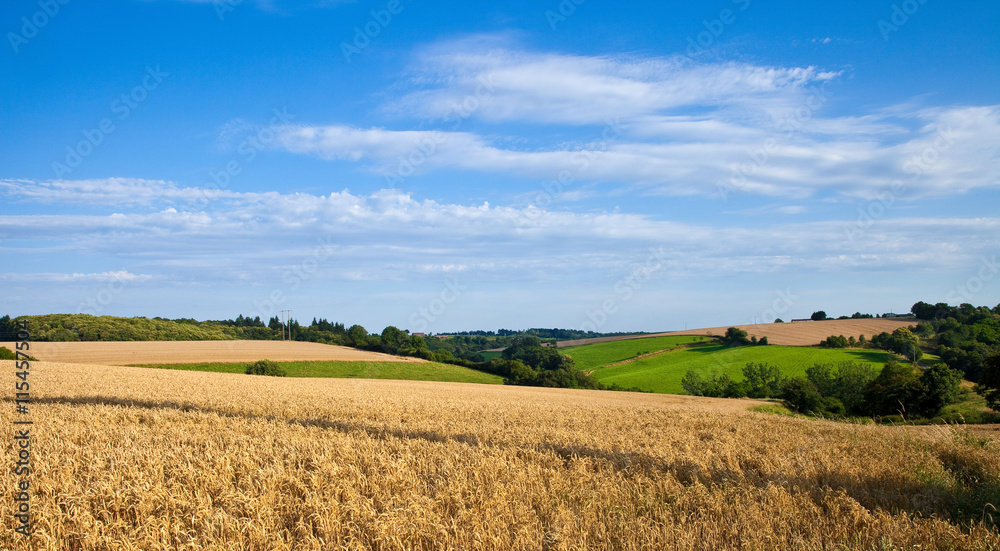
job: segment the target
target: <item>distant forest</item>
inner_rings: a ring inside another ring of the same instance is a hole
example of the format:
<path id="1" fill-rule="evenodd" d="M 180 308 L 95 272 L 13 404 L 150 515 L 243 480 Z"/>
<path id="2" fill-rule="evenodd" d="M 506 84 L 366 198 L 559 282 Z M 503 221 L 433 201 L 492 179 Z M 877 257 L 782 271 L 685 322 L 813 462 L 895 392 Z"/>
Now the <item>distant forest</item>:
<path id="1" fill-rule="evenodd" d="M 234 319 L 200 321 L 188 318 L 135 317 L 93 316 L 85 314 L 49 314 L 11 319 L 9 315 L 0 317 L 0 341 L 14 341 L 14 322 L 24 319 L 29 322 L 33 341 L 134 341 L 167 340 L 280 340 L 290 332 L 291 340 L 348 346 L 394 354 L 412 355 L 443 362 L 462 360 L 473 363 L 485 362 L 480 351 L 509 347 L 514 337 L 526 335 L 538 338 L 543 342 L 622 335 L 627 333 L 601 333 L 568 329 L 531 328 L 527 330 L 467 331 L 451 333 L 442 337 L 413 335 L 391 326 L 378 333 L 371 333 L 361 325 L 348 325 L 315 317 L 308 326 L 292 319 L 285 328 L 277 316 L 271 317 L 266 323 L 260 317 L 238 316 Z"/>

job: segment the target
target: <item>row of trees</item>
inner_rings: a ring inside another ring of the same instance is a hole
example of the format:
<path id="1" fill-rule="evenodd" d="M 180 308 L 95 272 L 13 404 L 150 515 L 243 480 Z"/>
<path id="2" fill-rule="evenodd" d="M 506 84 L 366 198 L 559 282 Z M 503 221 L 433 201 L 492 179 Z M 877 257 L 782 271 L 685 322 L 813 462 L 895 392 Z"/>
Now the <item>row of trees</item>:
<path id="1" fill-rule="evenodd" d="M 543 346 L 541 339 L 532 335 L 519 335 L 514 337 L 510 345 L 503 352 L 501 358 L 496 358 L 487 363 L 485 370 L 504 377 L 505 384 L 529 386 L 591 389 L 596 390 L 617 390 L 642 391 L 637 388 L 623 388 L 617 385 L 608 386 L 599 382 L 591 375 L 576 368 L 572 357 L 560 354 L 555 348 Z"/>
<path id="2" fill-rule="evenodd" d="M 749 337 L 747 331 L 734 327 L 729 327 L 724 335 L 719 338 L 720 342 L 729 346 L 764 345 L 769 345 L 766 335 L 759 340 L 755 336 Z"/>
<path id="3" fill-rule="evenodd" d="M 785 377 L 778 367 L 765 363 L 747 363 L 743 370 L 743 380 L 737 382 L 727 374 L 705 378 L 693 371 L 688 371 L 682 381 L 685 392 L 694 395 L 724 397 L 781 398 L 789 409 L 804 413 L 839 416 L 878 416 L 899 415 L 903 417 L 934 417 L 945 406 L 956 402 L 960 392 L 961 374 L 940 362 L 925 370 L 892 359 L 878 372 L 870 364 L 850 361 L 835 365 L 817 364 L 807 369 L 805 377 Z"/>
<path id="4" fill-rule="evenodd" d="M 840 320 L 845 319 L 867 319 L 877 317 L 880 315 L 863 314 L 859 312 L 856 312 L 850 316 L 843 315 L 836 318 L 828 317 L 825 311 L 820 310 L 812 313 L 810 317 L 811 321 L 820 321 L 836 319 Z"/>
<path id="5" fill-rule="evenodd" d="M 749 397 L 759 399 L 777 397 L 781 394 L 781 386 L 784 378 L 778 367 L 767 363 L 751 363 L 746 364 L 743 369 L 743 380 L 737 381 L 727 373 L 718 376 L 714 374 L 709 377 L 703 377 L 694 370 L 689 370 L 682 379 L 681 384 L 686 393 L 696 396 L 735 398 Z"/>
<path id="6" fill-rule="evenodd" d="M 907 328 L 900 327 L 891 333 L 883 332 L 875 335 L 869 342 L 862 333 L 857 340 L 852 336 L 846 338 L 842 335 L 831 336 L 820 342 L 820 346 L 826 348 L 865 348 L 885 350 L 905 357 L 915 362 L 920 360 L 923 356 L 920 338 Z"/>
<path id="7" fill-rule="evenodd" d="M 936 344 L 935 352 L 947 365 L 963 373 L 966 378 L 977 383 L 983 378 L 987 359 L 1000 353 L 1000 304 L 991 309 L 984 306 L 976 307 L 970 304 L 962 304 L 956 307 L 941 302 L 933 305 L 923 302 L 918 302 L 910 310 L 923 321 L 917 326 L 917 333 Z"/>

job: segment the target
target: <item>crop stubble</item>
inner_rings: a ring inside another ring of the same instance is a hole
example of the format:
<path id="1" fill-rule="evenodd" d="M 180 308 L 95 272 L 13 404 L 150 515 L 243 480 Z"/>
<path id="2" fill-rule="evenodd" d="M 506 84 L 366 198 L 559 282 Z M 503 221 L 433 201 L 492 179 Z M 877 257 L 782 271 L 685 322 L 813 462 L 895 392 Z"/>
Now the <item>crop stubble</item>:
<path id="1" fill-rule="evenodd" d="M 891 332 L 900 327 L 915 326 L 919 321 L 912 318 L 897 319 L 893 318 L 866 318 L 858 319 L 790 322 L 786 323 L 765 323 L 732 326 L 747 331 L 748 336 L 760 338 L 767 336 L 769 344 L 793 346 L 815 346 L 831 335 L 856 336 L 864 335 L 869 339 L 876 334 L 883 332 Z M 613 341 L 657 337 L 692 335 L 706 335 L 721 336 L 725 334 L 729 326 L 704 328 L 638 335 L 600 337 L 558 342 L 559 347 L 579 346 Z"/>
<path id="2" fill-rule="evenodd" d="M 211 341 L 166 341 L 32 342 L 30 352 L 34 357 L 45 361 L 110 365 L 251 362 L 262 359 L 277 361 L 368 361 L 391 362 L 422 362 L 426 360 L 367 351 L 348 347 L 309 342 L 254 340 L 215 340 Z M 0 343 L 13 351 L 13 343 Z"/>

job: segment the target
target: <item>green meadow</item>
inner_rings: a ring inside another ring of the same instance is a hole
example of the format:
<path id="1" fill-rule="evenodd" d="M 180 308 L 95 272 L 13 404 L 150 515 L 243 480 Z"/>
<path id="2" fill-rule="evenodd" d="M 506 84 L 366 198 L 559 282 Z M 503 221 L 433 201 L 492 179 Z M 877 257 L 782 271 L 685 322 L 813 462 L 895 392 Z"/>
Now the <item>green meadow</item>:
<path id="1" fill-rule="evenodd" d="M 640 355 L 655 352 L 693 343 L 704 341 L 710 338 L 701 336 L 667 336 L 636 339 L 629 339 L 560 349 L 560 353 L 569 355 L 574 359 L 577 369 L 590 370 L 610 364 L 634 358 Z"/>
<path id="2" fill-rule="evenodd" d="M 735 380 L 742 380 L 742 369 L 749 362 L 765 362 L 779 367 L 786 377 L 804 375 L 807 368 L 817 363 L 837 363 L 845 361 L 868 362 L 879 370 L 890 357 L 885 351 L 858 349 L 828 349 L 786 346 L 753 346 L 731 347 L 714 342 L 692 343 L 658 355 L 611 367 L 598 367 L 620 360 L 614 360 L 595 365 L 593 360 L 600 357 L 609 358 L 618 357 L 621 353 L 602 352 L 599 347 L 628 342 L 637 350 L 644 350 L 641 344 L 642 338 L 634 341 L 622 341 L 586 346 L 579 349 L 596 347 L 596 350 L 586 350 L 577 361 L 578 366 L 584 365 L 583 369 L 595 369 L 593 374 L 601 383 L 610 384 L 616 383 L 624 387 L 636 387 L 653 392 L 677 394 L 684 393 L 680 382 L 688 370 L 693 370 L 703 376 L 727 374 Z M 570 349 L 564 350 L 576 359 L 577 355 Z"/>

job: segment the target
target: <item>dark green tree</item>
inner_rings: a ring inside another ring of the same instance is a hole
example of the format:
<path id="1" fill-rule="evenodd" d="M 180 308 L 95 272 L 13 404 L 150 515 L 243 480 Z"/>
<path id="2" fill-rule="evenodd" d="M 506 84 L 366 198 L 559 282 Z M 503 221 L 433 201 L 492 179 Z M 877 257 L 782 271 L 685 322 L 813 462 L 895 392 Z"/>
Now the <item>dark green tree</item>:
<path id="1" fill-rule="evenodd" d="M 879 374 L 865 389 L 864 398 L 864 410 L 867 415 L 878 416 L 897 414 L 907 417 L 920 410 L 918 403 L 922 398 L 925 390 L 913 366 L 901 364 L 893 358 L 888 361 Z"/>
<path id="2" fill-rule="evenodd" d="M 976 386 L 976 392 L 984 396 L 989 407 L 995 411 L 1000 412 L 1000 355 L 994 355 L 985 360 L 979 383 Z"/>
<path id="3" fill-rule="evenodd" d="M 730 346 L 741 346 L 750 344 L 750 340 L 747 331 L 734 327 L 729 327 L 723 337 L 721 337 L 721 342 Z"/>
<path id="4" fill-rule="evenodd" d="M 873 347 L 893 352 L 913 361 L 921 360 L 923 353 L 920 346 L 920 339 L 908 329 L 904 327 L 899 327 L 891 334 L 884 332 L 874 336 L 871 341 Z"/>
<path id="5" fill-rule="evenodd" d="M 701 376 L 693 370 L 688 370 L 683 377 L 681 381 L 682 387 L 686 393 L 695 396 L 705 396 L 705 384 Z"/>
<path id="6" fill-rule="evenodd" d="M 383 351 L 390 354 L 396 354 L 400 349 L 405 348 L 409 340 L 409 335 L 403 331 L 393 326 L 387 326 L 380 335 L 380 346 Z"/>
<path id="7" fill-rule="evenodd" d="M 246 365 L 245 372 L 246 374 L 255 375 L 278 376 L 283 377 L 287 375 L 285 369 L 276 362 L 268 360 L 259 360 L 259 361 Z"/>
<path id="8" fill-rule="evenodd" d="M 831 335 L 826 339 L 820 342 L 820 346 L 826 348 L 844 348 L 848 347 L 849 343 L 848 339 L 842 335 L 836 336 Z"/>
<path id="9" fill-rule="evenodd" d="M 827 318 L 827 314 L 823 311 L 817 311 L 812 314 L 810 319 L 814 321 L 819 321 L 826 320 Z"/>
<path id="10" fill-rule="evenodd" d="M 816 412 L 822 410 L 822 406 L 823 398 L 813 383 L 806 379 L 801 377 L 794 377 L 785 380 L 782 385 L 781 394 L 785 406 L 794 411 L 801 413 L 805 413 Z"/>
<path id="11" fill-rule="evenodd" d="M 350 327 L 347 332 L 348 341 L 350 346 L 358 348 L 366 348 L 369 344 L 369 335 L 366 329 L 362 325 L 355 324 Z"/>
<path id="12" fill-rule="evenodd" d="M 831 390 L 827 395 L 838 398 L 848 411 L 852 413 L 862 414 L 865 392 L 869 384 L 877 378 L 878 373 L 872 365 L 867 363 L 851 361 L 847 361 L 838 363 Z"/>
<path id="13" fill-rule="evenodd" d="M 918 413 L 926 417 L 933 417 L 945 406 L 957 402 L 960 395 L 960 386 L 962 379 L 961 373 L 942 363 L 936 363 L 922 373 L 920 377 L 920 381 L 924 388 L 922 396 L 918 403 Z"/>
<path id="14" fill-rule="evenodd" d="M 747 396 L 754 398 L 766 398 L 775 397 L 780 394 L 781 384 L 783 377 L 780 370 L 777 366 L 766 363 L 757 363 L 749 362 L 744 366 L 743 371 L 744 380 L 747 384 Z"/>

